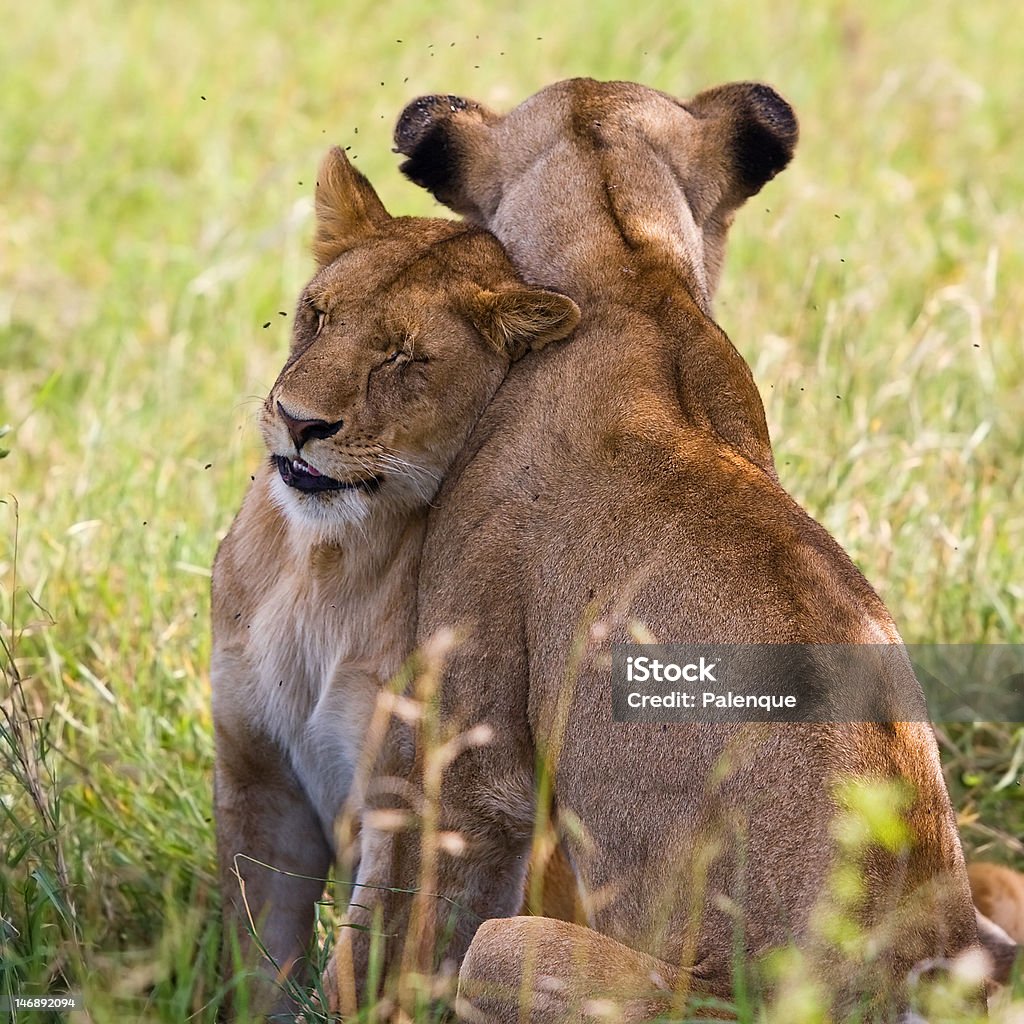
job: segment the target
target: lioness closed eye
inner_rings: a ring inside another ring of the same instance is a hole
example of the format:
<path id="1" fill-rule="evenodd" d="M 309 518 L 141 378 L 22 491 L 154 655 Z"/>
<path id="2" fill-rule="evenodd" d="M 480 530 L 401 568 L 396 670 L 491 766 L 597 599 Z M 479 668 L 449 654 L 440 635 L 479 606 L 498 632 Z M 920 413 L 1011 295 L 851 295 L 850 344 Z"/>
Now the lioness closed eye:
<path id="1" fill-rule="evenodd" d="M 315 904 L 335 850 L 333 831 L 340 811 L 359 802 L 357 763 L 381 685 L 397 672 L 412 646 L 415 630 L 416 572 L 427 506 L 445 471 L 515 358 L 571 333 L 580 315 L 574 303 L 559 294 L 523 287 L 496 241 L 483 231 L 453 222 L 390 217 L 366 179 L 334 148 L 321 165 L 316 193 L 316 272 L 299 299 L 290 354 L 261 411 L 260 426 L 269 454 L 220 549 L 214 566 L 212 679 L 216 741 L 216 827 L 226 926 L 226 966 L 233 966 L 232 929 L 248 965 L 259 959 L 244 922 L 251 921 L 274 966 L 262 960 L 267 978 L 293 976 L 311 940 Z M 289 1000 L 275 985 L 264 983 L 257 1001 L 261 1010 L 288 1010 Z"/>

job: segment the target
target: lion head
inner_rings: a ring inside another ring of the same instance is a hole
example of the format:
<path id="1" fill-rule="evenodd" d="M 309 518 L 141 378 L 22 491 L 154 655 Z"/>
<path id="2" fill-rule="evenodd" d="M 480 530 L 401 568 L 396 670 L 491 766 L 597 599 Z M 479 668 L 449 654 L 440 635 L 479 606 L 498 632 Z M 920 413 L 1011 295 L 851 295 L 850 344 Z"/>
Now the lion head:
<path id="1" fill-rule="evenodd" d="M 630 251 L 654 240 L 688 269 L 695 297 L 709 307 L 721 271 L 726 236 L 735 210 L 789 163 L 798 137 L 797 121 L 789 104 L 770 87 L 756 83 L 732 83 L 708 90 L 686 101 L 635 83 L 571 79 L 548 86 L 503 116 L 473 100 L 447 95 L 422 96 L 406 106 L 395 127 L 396 150 L 407 157 L 400 170 L 452 209 L 495 232 L 518 267 L 528 272 L 531 280 L 580 280 L 594 264 L 593 249 L 579 244 L 580 235 L 594 232 L 595 210 L 609 210 Z M 609 288 L 606 274 L 598 280 L 601 290 Z M 583 265 L 571 261 L 584 251 Z"/>
<path id="2" fill-rule="evenodd" d="M 514 359 L 572 332 L 580 313 L 574 302 L 557 293 L 523 286 L 495 238 L 480 229 L 451 221 L 390 216 L 366 178 L 352 167 L 340 148 L 333 148 L 321 164 L 316 190 L 316 232 L 313 249 L 319 269 L 299 297 L 290 353 L 263 406 L 259 424 L 276 473 L 271 495 L 289 520 L 328 529 L 364 519 L 381 508 L 411 508 L 429 503 L 445 472 Z"/>

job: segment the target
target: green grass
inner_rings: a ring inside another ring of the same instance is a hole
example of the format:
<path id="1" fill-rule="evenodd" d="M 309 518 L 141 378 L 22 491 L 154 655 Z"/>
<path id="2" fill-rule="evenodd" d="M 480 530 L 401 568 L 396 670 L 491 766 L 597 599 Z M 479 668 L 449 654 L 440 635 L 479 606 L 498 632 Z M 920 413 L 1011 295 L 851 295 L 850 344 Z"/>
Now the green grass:
<path id="1" fill-rule="evenodd" d="M 84 992 L 93 1020 L 210 1021 L 218 995 L 210 792 L 212 750 L 208 690 L 208 567 L 260 455 L 251 412 L 283 361 L 294 299 L 307 274 L 312 182 L 326 145 L 346 144 L 394 213 L 435 212 L 428 197 L 401 179 L 389 144 L 393 119 L 410 96 L 445 89 L 507 107 L 552 80 L 577 74 L 635 79 L 684 95 L 732 77 L 770 80 L 795 104 L 803 129 L 795 165 L 738 214 L 717 316 L 753 367 L 764 397 L 784 485 L 841 540 L 887 601 L 908 641 L 1024 641 L 1024 435 L 1023 431 L 1024 171 L 1018 140 L 1020 18 L 1001 0 L 779 4 L 573 1 L 497 5 L 412 2 L 143 4 L 35 2 L 10 8 L 0 38 L 0 426 L 11 426 L 0 442 L 0 621 L 16 661 L 1 653 L 6 691 L 19 672 L 30 731 L 0 733 L 6 768 L 0 784 L 0 995 L 68 977 Z M 949 730 L 946 767 L 968 847 L 1020 866 L 1024 861 L 1024 793 L 1011 772 L 1024 732 L 1001 724 Z M 18 776 L 5 755 L 27 748 L 36 782 Z"/>

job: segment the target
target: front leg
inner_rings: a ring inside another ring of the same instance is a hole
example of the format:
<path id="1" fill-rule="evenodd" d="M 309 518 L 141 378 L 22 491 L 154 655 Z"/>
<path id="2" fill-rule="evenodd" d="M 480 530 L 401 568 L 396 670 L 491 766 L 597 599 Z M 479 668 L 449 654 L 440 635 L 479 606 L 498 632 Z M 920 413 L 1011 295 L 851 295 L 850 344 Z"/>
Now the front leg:
<path id="1" fill-rule="evenodd" d="M 313 933 L 316 901 L 321 897 L 332 855 L 314 810 L 278 747 L 270 741 L 235 723 L 216 722 L 215 809 L 218 857 L 224 915 L 224 977 L 231 977 L 236 968 L 236 949 L 244 968 L 256 971 L 257 978 L 250 989 L 249 1010 L 256 1013 L 294 1014 L 296 1006 L 280 985 L 288 978 L 302 984 L 308 965 L 306 958 Z M 241 999 L 231 1000 L 240 1010 Z"/>
<path id="2" fill-rule="evenodd" d="M 529 847 L 532 837 L 534 801 L 531 758 L 524 749 L 498 740 L 491 729 L 490 743 L 464 750 L 432 786 L 431 756 L 441 754 L 427 744 L 418 758 L 418 768 L 405 780 L 410 799 L 375 809 L 386 812 L 407 813 L 413 805 L 417 827 L 394 830 L 376 827 L 373 810 L 365 818 L 359 877 L 346 928 L 341 932 L 332 969 L 334 981 L 331 1006 L 347 1015 L 380 994 L 367 989 L 372 947 L 376 943 L 376 974 L 406 1008 L 412 1008 L 422 994 L 418 980 L 441 969 L 454 975 L 479 925 L 487 918 L 513 915 L 521 906 Z"/>

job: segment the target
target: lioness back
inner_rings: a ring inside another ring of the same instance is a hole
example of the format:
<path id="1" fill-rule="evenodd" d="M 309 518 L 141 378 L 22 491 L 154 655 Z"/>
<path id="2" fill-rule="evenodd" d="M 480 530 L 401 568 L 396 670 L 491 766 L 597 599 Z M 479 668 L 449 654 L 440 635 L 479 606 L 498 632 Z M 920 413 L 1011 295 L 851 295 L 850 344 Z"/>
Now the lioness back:
<path id="1" fill-rule="evenodd" d="M 627 723 L 614 721 L 609 694 L 612 645 L 649 637 L 660 643 L 900 644 L 893 618 L 838 544 L 785 493 L 778 480 L 761 398 L 745 361 L 712 318 L 712 301 L 734 212 L 789 163 L 799 133 L 792 109 L 773 89 L 757 83 L 729 83 L 684 100 L 637 84 L 576 79 L 551 85 L 504 115 L 459 95 L 423 96 L 409 104 L 395 127 L 403 172 L 451 208 L 495 232 L 524 276 L 577 297 L 585 313 L 573 343 L 515 368 L 449 476 L 430 521 L 421 570 L 419 636 L 456 623 L 465 638 L 450 659 L 439 700 L 445 720 L 492 723 L 496 739 L 454 761 L 446 777 L 444 829 L 473 831 L 475 846 L 442 866 L 437 889 L 469 906 L 444 949 L 459 963 L 483 918 L 512 913 L 515 894 L 508 880 L 530 833 L 535 764 L 546 764 L 556 807 L 575 825 L 569 848 L 595 931 L 579 948 L 621 960 L 616 943 L 693 969 L 693 990 L 732 999 L 739 942 L 749 962 L 792 940 L 816 958 L 838 1011 L 864 997 L 880 1017 L 902 1004 L 917 962 L 955 956 L 976 944 L 976 931 L 961 850 L 931 731 L 924 722 L 863 723 L 855 718 L 804 723 Z M 847 786 L 865 779 L 915 793 L 897 813 L 910 839 L 900 853 L 874 848 L 866 857 L 859 923 L 880 942 L 871 960 L 841 976 L 831 946 L 818 955 L 817 910 L 843 850 L 834 825 Z M 570 929 L 494 925 L 469 962 L 555 962 L 579 936 Z M 567 974 L 538 990 L 536 1006 L 561 1007 L 551 991 L 591 997 L 593 977 L 566 953 Z M 886 696 L 913 708 L 924 700 L 908 660 L 878 675 Z M 814 670 L 793 680 L 802 696 L 820 692 L 828 673 Z M 480 1017 L 516 1012 L 483 1001 L 471 1007 Z M 759 682 L 749 667 L 737 687 Z"/>

